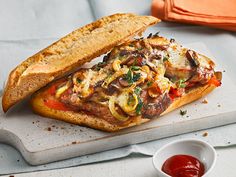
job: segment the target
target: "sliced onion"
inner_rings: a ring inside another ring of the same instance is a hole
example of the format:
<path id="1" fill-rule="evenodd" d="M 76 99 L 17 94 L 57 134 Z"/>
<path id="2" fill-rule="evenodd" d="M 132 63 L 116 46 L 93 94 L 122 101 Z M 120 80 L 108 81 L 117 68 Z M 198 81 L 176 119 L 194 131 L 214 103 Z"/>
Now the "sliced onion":
<path id="1" fill-rule="evenodd" d="M 56 91 L 55 97 L 58 98 L 59 98 L 62 93 L 68 89 L 67 85 L 65 85 L 61 87 Z"/>
<path id="2" fill-rule="evenodd" d="M 121 121 L 125 121 L 129 119 L 129 116 L 124 116 L 120 114 L 116 111 L 116 105 L 115 107 L 116 101 L 115 103 L 116 99 L 113 95 L 112 97 L 110 97 L 108 105 L 111 113 L 114 117 Z"/>
<path id="3" fill-rule="evenodd" d="M 112 66 L 115 72 L 116 71 L 117 71 L 121 69 L 121 65 L 120 67 L 121 61 L 118 59 L 116 59 L 112 64 Z"/>
<path id="4" fill-rule="evenodd" d="M 135 110 L 138 104 L 138 99 L 137 95 L 133 93 L 131 94 L 134 100 L 134 102 L 130 104 L 129 105 L 129 101 L 130 93 L 128 92 L 122 92 L 117 98 L 117 103 L 121 108 L 121 109 L 127 113 L 131 112 Z"/>
<path id="5" fill-rule="evenodd" d="M 150 68 L 146 65 L 145 65 L 141 67 L 141 70 L 148 74 L 150 73 Z"/>
<path id="6" fill-rule="evenodd" d="M 111 76 L 109 77 L 103 82 L 102 87 L 107 88 L 110 83 L 117 78 L 125 74 L 127 74 L 127 73 L 129 69 L 127 68 L 121 68 L 120 70 L 116 72 Z"/>
<path id="7" fill-rule="evenodd" d="M 125 87 L 127 88 L 122 89 L 122 92 L 133 92 L 134 88 L 136 87 L 136 83 L 134 83 L 129 87 Z"/>
<path id="8" fill-rule="evenodd" d="M 62 95 L 61 94 L 65 92 L 71 85 L 72 84 L 71 81 L 67 81 L 65 85 L 62 86 L 56 90 L 55 97 L 58 98 Z"/>

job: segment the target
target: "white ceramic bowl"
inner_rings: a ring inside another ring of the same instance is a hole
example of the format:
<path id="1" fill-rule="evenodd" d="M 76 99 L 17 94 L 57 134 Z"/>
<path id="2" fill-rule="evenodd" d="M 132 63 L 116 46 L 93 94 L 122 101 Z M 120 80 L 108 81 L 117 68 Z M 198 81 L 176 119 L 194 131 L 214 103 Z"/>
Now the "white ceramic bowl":
<path id="1" fill-rule="evenodd" d="M 192 139 L 186 139 L 182 140 L 178 140 L 165 145 L 156 152 L 153 157 L 153 164 L 156 170 L 157 170 L 158 176 L 163 177 L 171 177 L 165 173 L 161 170 L 163 164 L 169 157 L 180 154 L 190 155 L 197 158 L 198 159 L 204 164 L 205 170 L 204 177 L 208 176 L 209 174 L 212 170 L 215 165 L 217 155 L 215 150 L 212 146 L 205 142 L 200 140 Z"/>

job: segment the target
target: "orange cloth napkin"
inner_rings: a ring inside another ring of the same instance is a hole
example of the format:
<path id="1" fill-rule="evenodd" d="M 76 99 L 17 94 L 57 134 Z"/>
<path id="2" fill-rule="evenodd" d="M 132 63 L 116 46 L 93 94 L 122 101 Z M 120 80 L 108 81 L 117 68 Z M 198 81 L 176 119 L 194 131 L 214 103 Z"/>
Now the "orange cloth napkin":
<path id="1" fill-rule="evenodd" d="M 152 10 L 152 15 L 164 20 L 171 21 L 196 24 L 204 25 L 234 31 L 236 31 L 236 0 L 153 0 L 152 5 L 151 12 Z"/>

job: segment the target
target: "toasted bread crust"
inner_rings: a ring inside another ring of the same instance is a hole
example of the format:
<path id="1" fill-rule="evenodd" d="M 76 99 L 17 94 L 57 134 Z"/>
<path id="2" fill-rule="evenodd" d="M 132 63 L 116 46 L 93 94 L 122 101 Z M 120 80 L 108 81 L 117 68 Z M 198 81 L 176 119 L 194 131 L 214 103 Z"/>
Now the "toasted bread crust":
<path id="1" fill-rule="evenodd" d="M 39 91 L 33 95 L 31 101 L 31 105 L 34 112 L 45 117 L 48 117 L 79 125 L 86 126 L 97 129 L 109 132 L 112 132 L 137 125 L 147 122 L 151 120 L 143 117 L 140 118 L 139 121 L 135 120 L 127 125 L 121 126 L 113 124 L 110 123 L 103 119 L 90 115 L 83 113 L 76 112 L 70 111 L 64 111 L 52 109 L 44 105 L 43 98 L 41 95 L 43 91 Z M 206 95 L 216 88 L 216 86 L 212 85 L 203 85 L 205 86 L 200 86 L 191 90 L 186 94 L 174 100 L 174 101 L 165 112 L 162 113 L 161 116 L 166 114 L 182 106 L 192 102 Z M 217 79 L 221 80 L 221 74 L 222 73 L 218 72 L 216 73 L 215 74 L 217 78 Z"/>
<path id="2" fill-rule="evenodd" d="M 118 44 L 127 40 L 132 36 L 145 30 L 149 26 L 155 24 L 161 20 L 150 16 L 139 16 L 132 14 L 116 14 L 111 16 L 105 17 L 74 31 L 36 54 L 30 57 L 14 69 L 10 74 L 3 94 L 2 105 L 5 112 L 12 106 L 26 97 L 55 79 L 63 76 L 71 72 L 80 66 L 96 57 L 101 55 L 107 52 Z"/>

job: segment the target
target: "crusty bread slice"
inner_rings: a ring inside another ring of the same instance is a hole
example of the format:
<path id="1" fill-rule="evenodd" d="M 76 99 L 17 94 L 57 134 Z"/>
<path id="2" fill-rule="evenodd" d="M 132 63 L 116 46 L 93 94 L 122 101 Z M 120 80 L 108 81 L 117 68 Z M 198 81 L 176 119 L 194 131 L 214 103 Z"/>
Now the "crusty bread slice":
<path id="1" fill-rule="evenodd" d="M 74 31 L 36 54 L 30 57 L 14 69 L 10 74 L 3 94 L 2 105 L 5 112 L 12 106 L 24 98 L 47 84 L 57 78 L 66 75 L 85 63 L 90 61 L 94 58 L 107 52 L 120 43 L 129 40 L 129 38 L 144 31 L 149 26 L 155 24 L 161 20 L 150 16 L 140 16 L 132 14 L 116 14 L 111 16 L 105 17 Z"/>
<path id="2" fill-rule="evenodd" d="M 45 106 L 42 95 L 43 91 L 44 90 L 39 90 L 39 91 L 35 93 L 32 97 L 31 101 L 31 105 L 34 112 L 40 115 L 56 119 L 75 124 L 80 125 L 87 126 L 93 128 L 110 132 L 118 131 L 119 130 L 137 125 L 144 123 L 151 120 L 143 117 L 140 117 L 127 124 L 122 126 L 118 125 L 112 124 L 103 119 L 99 118 L 95 116 L 77 112 L 69 111 L 64 111 L 52 109 L 46 106 Z M 186 94 L 174 100 L 174 101 L 165 112 L 164 112 L 160 115 L 164 115 L 182 106 L 192 102 L 206 95 L 216 88 L 216 86 L 212 85 L 204 85 L 191 90 Z M 221 80 L 221 76 L 222 77 L 220 72 L 216 72 L 215 74 L 218 80 Z"/>

